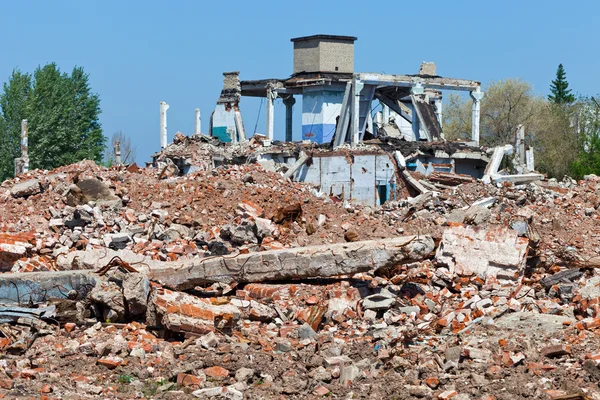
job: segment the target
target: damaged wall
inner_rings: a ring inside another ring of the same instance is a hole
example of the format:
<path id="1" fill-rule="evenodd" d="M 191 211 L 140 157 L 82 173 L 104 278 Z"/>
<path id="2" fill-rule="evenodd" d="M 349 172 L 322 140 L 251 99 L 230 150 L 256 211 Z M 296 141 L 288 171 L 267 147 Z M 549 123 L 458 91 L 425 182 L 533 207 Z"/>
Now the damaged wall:
<path id="1" fill-rule="evenodd" d="M 340 155 L 317 157 L 313 157 L 312 162 L 304 164 L 295 175 L 295 180 L 318 185 L 321 191 L 327 195 L 334 195 L 361 205 L 378 206 L 388 200 L 395 198 L 396 182 L 395 165 L 387 154 L 373 154 L 371 155 L 360 155 L 348 156 Z"/>

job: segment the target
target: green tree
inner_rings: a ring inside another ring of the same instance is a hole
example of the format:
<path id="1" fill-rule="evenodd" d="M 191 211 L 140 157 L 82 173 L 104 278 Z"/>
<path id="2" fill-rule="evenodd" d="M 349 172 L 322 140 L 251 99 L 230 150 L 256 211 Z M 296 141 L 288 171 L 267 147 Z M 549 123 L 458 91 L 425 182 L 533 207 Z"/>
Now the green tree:
<path id="1" fill-rule="evenodd" d="M 574 102 L 575 98 L 570 89 L 568 89 L 568 83 L 566 77 L 566 73 L 562 64 L 559 64 L 556 74 L 556 79 L 552 81 L 550 88 L 551 93 L 547 99 L 556 104 L 570 104 Z"/>
<path id="2" fill-rule="evenodd" d="M 86 159 L 101 162 L 106 141 L 99 122 L 100 102 L 98 95 L 92 92 L 89 83 L 89 77 L 81 67 L 75 67 L 71 74 L 61 72 L 54 62 L 37 68 L 32 76 L 15 70 L 7 83 L 3 84 L 3 92 L 0 96 L 1 115 L 4 122 L 0 128 L 0 178 L 5 179 L 13 174 L 14 158 L 20 156 L 20 128 L 22 119 L 28 119 L 29 135 L 29 152 L 31 168 L 40 168 L 49 169 Z"/>
<path id="3" fill-rule="evenodd" d="M 551 102 L 546 102 L 540 111 L 533 142 L 534 146 L 536 163 L 536 169 L 546 174 L 550 177 L 555 177 L 560 179 L 566 175 L 571 174 L 571 168 L 572 164 L 578 155 L 579 147 L 578 133 L 574 126 L 573 121 L 576 114 L 576 106 L 559 105 Z"/>
<path id="4" fill-rule="evenodd" d="M 88 81 L 88 75 L 79 67 L 74 68 L 72 74 L 61 73 L 56 64 L 52 63 L 42 67 L 38 67 L 34 73 L 34 84 L 28 105 L 28 111 L 30 116 L 30 150 L 32 167 L 49 169 L 86 159 L 101 162 L 105 140 L 98 120 L 100 111 L 98 95 L 91 93 Z"/>
<path id="5" fill-rule="evenodd" d="M 485 94 L 481 102 L 480 139 L 482 144 L 490 147 L 514 143 L 517 129 L 520 124 L 525 125 L 528 136 L 534 132 L 544 100 L 534 95 L 530 84 L 520 79 L 507 79 L 502 81 L 492 82 L 484 88 Z M 463 139 L 469 140 L 471 136 L 471 124 L 472 116 L 471 109 L 472 101 L 459 96 L 451 96 L 444 106 L 444 120 L 443 129 L 446 138 L 450 140 Z"/>
<path id="6" fill-rule="evenodd" d="M 14 158 L 20 157 L 20 146 L 21 124 L 22 119 L 27 119 L 27 111 L 28 103 L 31 92 L 31 76 L 16 69 L 12 73 L 8 81 L 3 84 L 3 91 L 0 95 L 0 130 L 0 182 L 14 175 Z"/>
<path id="7" fill-rule="evenodd" d="M 571 174 L 576 178 L 580 178 L 588 174 L 600 175 L 600 106 L 593 97 L 589 98 L 584 97 L 579 100 L 574 108 L 574 115 L 571 126 L 575 129 L 578 139 L 579 150 L 576 157 L 571 166 Z"/>

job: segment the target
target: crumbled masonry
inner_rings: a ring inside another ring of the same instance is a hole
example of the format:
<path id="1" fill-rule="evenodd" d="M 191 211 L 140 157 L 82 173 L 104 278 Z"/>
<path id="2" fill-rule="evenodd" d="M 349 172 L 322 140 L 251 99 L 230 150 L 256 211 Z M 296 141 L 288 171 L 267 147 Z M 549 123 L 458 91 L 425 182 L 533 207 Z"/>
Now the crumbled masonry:
<path id="1" fill-rule="evenodd" d="M 438 171 L 425 176 L 404 168 L 411 152 L 442 151 L 441 144 L 388 143 L 375 148 L 371 144 L 334 150 L 351 161 L 366 151 L 388 155 L 397 162 L 396 198 L 387 198 L 380 207 L 359 205 L 342 196 L 321 191 L 321 187 L 293 181 L 295 171 L 330 150 L 293 143 L 263 145 L 261 136 L 226 146 L 208 138 L 178 136 L 145 169 L 134 165 L 103 168 L 87 160 L 51 171 L 32 170 L 0 184 L 0 398 L 312 399 L 325 398 L 356 399 L 600 399 L 600 285 L 599 176 L 559 181 L 523 175 L 515 179 L 488 169 L 487 184 L 470 176 Z M 294 154 L 299 164 L 278 164 L 260 157 L 277 146 L 280 154 Z M 456 144 L 447 144 L 444 152 L 460 151 Z"/>

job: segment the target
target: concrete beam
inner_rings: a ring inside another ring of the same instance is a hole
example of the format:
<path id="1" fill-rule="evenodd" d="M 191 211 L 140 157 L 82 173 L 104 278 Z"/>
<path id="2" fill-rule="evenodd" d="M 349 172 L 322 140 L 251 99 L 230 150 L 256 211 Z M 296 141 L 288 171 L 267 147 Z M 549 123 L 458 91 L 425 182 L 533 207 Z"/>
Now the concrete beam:
<path id="1" fill-rule="evenodd" d="M 164 263 L 164 267 L 154 267 L 148 273 L 149 278 L 167 287 L 177 290 L 189 290 L 200 284 L 215 282 L 262 282 L 315 277 L 326 277 L 342 275 L 351 275 L 361 272 L 393 267 L 399 264 L 426 259 L 433 251 L 435 247 L 432 237 L 426 236 L 409 236 L 387 239 L 333 244 L 277 250 L 185 261 Z"/>
<path id="2" fill-rule="evenodd" d="M 516 184 L 520 184 L 533 182 L 545 179 L 543 174 L 528 173 L 530 174 L 510 175 L 492 175 L 491 179 L 494 183 L 503 182 L 511 182 Z"/>
<path id="3" fill-rule="evenodd" d="M 373 73 L 357 73 L 353 75 L 358 79 L 369 85 L 386 86 L 412 87 L 420 84 L 425 88 L 429 88 L 439 90 L 451 90 L 474 91 L 480 88 L 481 83 L 477 81 L 451 78 L 437 77 L 428 77 L 405 75 L 400 75 Z"/>
<path id="4" fill-rule="evenodd" d="M 284 175 L 284 178 L 291 178 L 298 169 L 307 161 L 309 157 L 306 153 L 302 152 L 301 151 L 300 156 L 296 162 L 288 169 Z"/>
<path id="5" fill-rule="evenodd" d="M 63 271 L 41 272 L 17 273 L 0 274 L 0 302 L 5 303 L 10 303 L 25 304 L 30 302 L 37 303 L 48 301 L 50 299 L 65 299 L 69 298 L 69 292 L 77 293 L 78 298 L 85 298 L 86 294 L 96 285 L 96 277 L 94 277 L 92 271 L 86 271 L 78 270 L 76 271 Z"/>

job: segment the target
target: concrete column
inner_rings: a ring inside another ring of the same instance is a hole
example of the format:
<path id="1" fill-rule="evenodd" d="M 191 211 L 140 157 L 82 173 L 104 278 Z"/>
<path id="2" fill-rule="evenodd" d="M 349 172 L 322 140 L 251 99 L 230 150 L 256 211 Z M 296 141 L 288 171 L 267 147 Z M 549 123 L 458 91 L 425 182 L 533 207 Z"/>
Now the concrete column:
<path id="1" fill-rule="evenodd" d="M 478 89 L 469 93 L 473 101 L 472 108 L 472 141 L 477 145 L 479 145 L 480 137 L 480 106 L 481 108 L 480 102 L 484 95 L 485 94 Z"/>
<path id="2" fill-rule="evenodd" d="M 266 134 L 269 140 L 273 140 L 274 136 L 274 99 L 276 95 L 271 89 L 272 88 L 267 88 L 266 121 Z"/>
<path id="3" fill-rule="evenodd" d="M 194 134 L 199 135 L 201 134 L 201 117 L 200 110 L 201 109 L 197 108 L 195 110 L 195 125 Z"/>
<path id="4" fill-rule="evenodd" d="M 516 146 L 515 148 L 518 153 L 519 161 L 520 164 L 524 165 L 526 164 L 525 145 L 525 130 L 524 125 L 520 124 L 518 127 L 517 133 L 517 137 Z"/>
<path id="5" fill-rule="evenodd" d="M 21 126 L 21 156 L 23 164 L 23 172 L 27 172 L 29 168 L 28 145 L 28 123 L 27 119 L 23 119 Z"/>
<path id="6" fill-rule="evenodd" d="M 526 161 L 527 169 L 530 173 L 531 172 L 535 171 L 534 154 L 533 148 L 528 148 L 530 149 L 526 150 Z"/>
<path id="7" fill-rule="evenodd" d="M 436 116 L 440 125 L 440 127 L 443 127 L 443 123 L 442 104 L 442 99 L 435 99 L 434 102 L 434 104 Z"/>
<path id="8" fill-rule="evenodd" d="M 169 109 L 169 105 L 166 102 L 162 101 L 160 103 L 160 138 L 161 148 L 165 148 L 167 145 L 167 110 Z"/>
<path id="9" fill-rule="evenodd" d="M 415 142 L 421 140 L 420 127 L 420 122 L 417 110 L 413 100 L 413 103 L 411 104 L 412 118 L 412 129 Z M 420 95 L 424 93 L 424 89 L 421 83 L 411 88 L 411 95 Z"/>
<path id="10" fill-rule="evenodd" d="M 351 102 L 351 121 L 350 125 L 351 141 L 351 145 L 355 145 L 359 143 L 360 107 L 360 94 L 364 86 L 364 85 L 361 81 L 354 79 L 353 82 Z"/>
<path id="11" fill-rule="evenodd" d="M 121 156 L 120 141 L 119 143 L 118 141 L 114 143 L 115 162 L 116 163 L 114 164 L 118 166 L 121 165 Z"/>
<path id="12" fill-rule="evenodd" d="M 375 119 L 374 124 L 375 124 L 377 128 L 381 128 L 383 125 L 383 114 L 381 111 L 377 111 L 375 115 Z"/>
<path id="13" fill-rule="evenodd" d="M 286 108 L 286 131 L 285 129 L 286 137 L 286 142 L 293 142 L 293 131 L 292 133 L 293 125 L 293 106 L 296 101 L 292 94 L 288 97 L 282 100 Z"/>
<path id="14" fill-rule="evenodd" d="M 390 110 L 388 106 L 385 104 L 384 103 L 382 109 L 383 123 L 386 124 L 389 122 L 390 113 Z"/>

